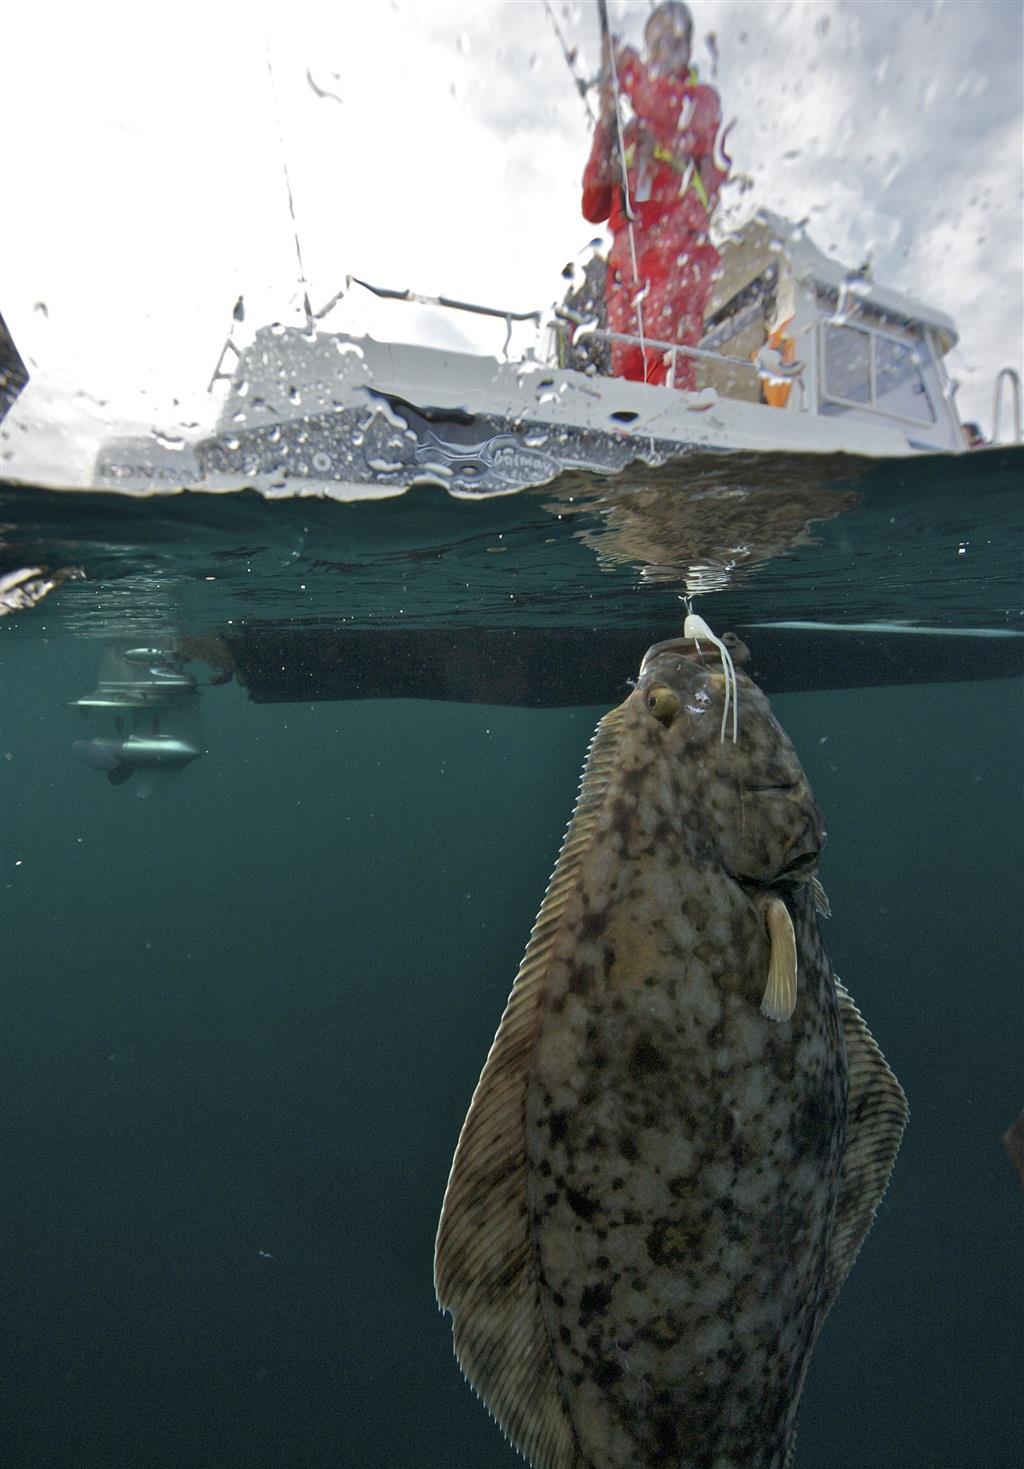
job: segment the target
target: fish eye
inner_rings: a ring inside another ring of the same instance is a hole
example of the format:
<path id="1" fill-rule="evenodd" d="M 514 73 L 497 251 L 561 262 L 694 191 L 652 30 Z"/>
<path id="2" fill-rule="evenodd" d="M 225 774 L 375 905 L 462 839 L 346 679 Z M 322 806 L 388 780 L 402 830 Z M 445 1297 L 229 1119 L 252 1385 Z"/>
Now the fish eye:
<path id="1" fill-rule="evenodd" d="M 663 684 L 653 684 L 648 690 L 646 696 L 646 704 L 648 709 L 657 720 L 668 727 L 673 723 L 679 711 L 680 701 L 674 690 Z"/>

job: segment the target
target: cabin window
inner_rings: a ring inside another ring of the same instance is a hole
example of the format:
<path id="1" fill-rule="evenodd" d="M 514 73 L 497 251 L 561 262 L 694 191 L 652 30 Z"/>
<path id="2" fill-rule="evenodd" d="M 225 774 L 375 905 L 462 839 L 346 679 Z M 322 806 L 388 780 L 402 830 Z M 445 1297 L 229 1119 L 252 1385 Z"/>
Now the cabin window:
<path id="1" fill-rule="evenodd" d="M 894 417 L 925 424 L 936 423 L 935 408 L 926 386 L 919 354 L 913 343 L 864 327 L 826 323 L 822 327 L 824 369 L 820 413 L 832 416 L 860 407 Z"/>
<path id="2" fill-rule="evenodd" d="M 828 325 L 825 329 L 825 392 L 828 397 L 849 403 L 871 405 L 870 363 L 871 339 L 867 332 L 853 327 Z"/>
<path id="3" fill-rule="evenodd" d="M 890 338 L 878 336 L 875 343 L 875 405 L 882 411 L 921 422 L 935 423 L 935 413 L 928 396 L 916 353 L 910 346 Z"/>

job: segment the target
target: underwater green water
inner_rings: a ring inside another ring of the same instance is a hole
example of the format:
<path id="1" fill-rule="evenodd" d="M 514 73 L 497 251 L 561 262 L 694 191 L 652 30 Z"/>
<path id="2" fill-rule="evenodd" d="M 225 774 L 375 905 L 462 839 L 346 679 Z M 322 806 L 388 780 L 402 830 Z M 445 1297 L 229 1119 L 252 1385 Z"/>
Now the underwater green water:
<path id="1" fill-rule="evenodd" d="M 318 1469 L 346 1465 L 487 1469 L 519 1463 L 460 1376 L 431 1288 L 432 1243 L 454 1144 L 561 840 L 592 727 L 608 705 L 546 677 L 544 707 L 492 702 L 488 679 L 447 698 L 320 699 L 312 670 L 304 699 L 257 703 L 237 680 L 201 690 L 204 754 L 145 800 L 74 758 L 83 716 L 67 704 L 95 687 L 101 652 L 109 639 L 210 634 L 258 621 L 294 635 L 318 627 L 400 630 L 518 627 L 576 628 L 580 648 L 614 628 L 628 635 L 607 674 L 610 699 L 622 696 L 648 644 L 677 630 L 679 578 L 653 579 L 624 554 L 607 570 L 572 516 L 561 521 L 524 500 L 456 506 L 432 496 L 405 506 L 255 505 L 244 499 L 120 506 L 11 488 L 2 498 L 11 561 L 31 551 L 88 574 L 1 623 L 3 1308 L 0 1458 L 5 1465 L 121 1469 Z M 1024 939 L 1020 644 L 1014 637 L 951 639 L 903 683 L 884 633 L 861 633 L 846 688 L 834 668 L 852 646 L 830 631 L 799 643 L 802 675 L 771 698 L 829 821 L 822 875 L 834 911 L 823 932 L 834 963 L 909 1096 L 912 1119 L 877 1221 L 817 1345 L 803 1398 L 798 1469 L 1001 1469 L 1021 1462 L 1021 1191 L 1000 1138 L 1024 1103 L 1020 958 Z M 964 462 L 875 468 L 858 508 L 816 529 L 817 543 L 764 558 L 697 608 L 719 630 L 739 625 L 757 663 L 757 622 L 802 617 L 860 625 L 914 615 L 927 627 L 1020 634 L 1020 455 L 969 468 L 974 500 L 965 502 Z M 301 558 L 307 591 L 290 580 Z"/>

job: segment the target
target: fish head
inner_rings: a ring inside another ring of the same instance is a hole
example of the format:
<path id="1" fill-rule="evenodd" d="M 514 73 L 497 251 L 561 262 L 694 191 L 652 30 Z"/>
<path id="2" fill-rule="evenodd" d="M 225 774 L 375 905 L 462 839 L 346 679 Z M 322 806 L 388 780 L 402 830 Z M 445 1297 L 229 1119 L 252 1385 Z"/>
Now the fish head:
<path id="1" fill-rule="evenodd" d="M 635 718 L 649 722 L 651 738 L 662 742 L 662 752 L 684 797 L 679 809 L 700 822 L 702 843 L 728 873 L 739 881 L 760 886 L 808 881 L 814 874 L 825 837 L 824 821 L 792 745 L 776 719 L 762 690 L 744 672 L 726 667 L 719 649 L 703 640 L 679 638 L 653 645 L 644 657 L 631 699 L 635 704 Z M 738 708 L 737 738 L 722 734 L 726 689 L 733 678 Z"/>

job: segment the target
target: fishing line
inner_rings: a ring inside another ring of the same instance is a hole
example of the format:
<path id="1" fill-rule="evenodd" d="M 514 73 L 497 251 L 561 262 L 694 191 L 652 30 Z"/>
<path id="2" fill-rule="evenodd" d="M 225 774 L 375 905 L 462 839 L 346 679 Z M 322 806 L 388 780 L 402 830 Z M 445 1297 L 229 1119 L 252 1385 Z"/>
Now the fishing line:
<path id="1" fill-rule="evenodd" d="M 309 283 L 305 274 L 301 245 L 288 166 L 287 155 L 277 91 L 269 42 L 269 35 L 265 32 L 265 52 L 271 91 L 273 109 L 281 155 L 289 212 L 293 228 L 293 236 L 299 270 L 299 284 L 308 287 Z"/>
<path id="2" fill-rule="evenodd" d="M 726 645 L 712 630 L 703 617 L 688 611 L 684 624 L 684 637 L 693 640 L 698 646 L 701 639 L 710 642 L 718 652 L 723 666 L 724 686 L 723 708 L 720 732 L 720 741 L 725 742 L 730 710 L 732 714 L 732 742 L 736 744 L 738 736 L 738 688 L 733 660 Z"/>
<path id="3" fill-rule="evenodd" d="M 602 34 L 607 43 L 614 97 L 619 162 L 622 179 L 623 199 L 627 221 L 633 279 L 636 292 L 633 301 L 638 327 L 638 333 L 644 369 L 644 381 L 647 381 L 647 370 L 644 327 L 642 308 L 643 291 L 639 277 L 634 227 L 633 222 L 636 217 L 630 198 L 621 109 L 621 102 L 617 71 L 617 61 L 612 43 L 606 0 L 598 0 L 598 5 Z"/>
<path id="4" fill-rule="evenodd" d="M 576 70 L 575 62 L 576 52 L 568 46 L 555 15 L 548 0 L 542 0 L 545 11 L 552 25 L 568 67 L 585 106 L 588 118 L 592 126 L 596 126 L 596 120 L 587 93 L 589 84 Z"/>

